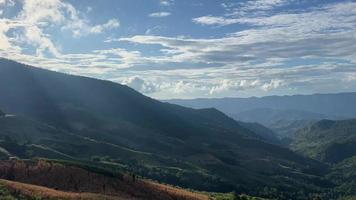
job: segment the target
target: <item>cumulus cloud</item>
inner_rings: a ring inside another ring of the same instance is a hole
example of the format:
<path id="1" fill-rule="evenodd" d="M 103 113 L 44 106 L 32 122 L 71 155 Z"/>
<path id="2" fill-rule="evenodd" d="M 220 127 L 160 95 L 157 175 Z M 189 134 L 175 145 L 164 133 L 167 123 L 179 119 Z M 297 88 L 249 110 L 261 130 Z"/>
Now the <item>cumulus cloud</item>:
<path id="1" fill-rule="evenodd" d="M 214 86 L 212 86 L 209 92 L 209 94 L 213 95 L 214 94 L 229 91 L 235 91 L 244 90 L 248 89 L 255 88 L 261 85 L 260 81 L 258 80 L 241 80 L 237 81 L 226 79 L 225 79 L 221 81 L 221 84 Z"/>
<path id="2" fill-rule="evenodd" d="M 118 28 L 120 25 L 120 23 L 118 19 L 110 19 L 107 23 L 99 25 L 94 25 L 96 26 L 91 27 L 90 32 L 93 33 L 101 33 L 106 30 L 111 29 Z"/>
<path id="3" fill-rule="evenodd" d="M 169 16 L 172 14 L 169 12 L 157 12 L 149 14 L 149 17 L 160 18 Z"/>
<path id="4" fill-rule="evenodd" d="M 122 81 L 121 83 L 130 87 L 136 90 L 147 94 L 151 93 L 156 92 L 156 86 L 152 83 L 147 82 L 140 78 L 141 77 L 134 76 L 132 77 L 130 77 Z"/>
<path id="5" fill-rule="evenodd" d="M 7 34 L 10 30 L 14 31 L 17 43 L 20 41 L 36 48 L 36 56 L 42 56 L 46 53 L 49 53 L 58 58 L 62 56 L 60 50 L 51 37 L 46 31 L 56 26 L 61 27 L 63 31 L 70 31 L 74 37 L 78 37 L 90 34 L 96 34 L 104 32 L 106 30 L 119 27 L 120 23 L 117 19 L 110 19 L 107 23 L 96 25 L 91 25 L 84 15 L 69 3 L 58 0 L 28 0 L 24 1 L 19 1 L 22 5 L 21 9 L 16 16 L 12 18 L 2 19 L 1 23 L 0 42 L 4 44 L 2 48 L 7 48 L 10 46 L 21 46 L 15 43 L 14 38 L 10 38 Z M 11 5 L 15 2 L 11 0 L 1 0 L 0 5 Z"/>
<path id="6" fill-rule="evenodd" d="M 269 91 L 273 89 L 275 89 L 283 85 L 284 81 L 283 83 L 283 80 L 274 79 L 272 80 L 268 83 L 263 84 L 261 88 L 265 91 Z"/>

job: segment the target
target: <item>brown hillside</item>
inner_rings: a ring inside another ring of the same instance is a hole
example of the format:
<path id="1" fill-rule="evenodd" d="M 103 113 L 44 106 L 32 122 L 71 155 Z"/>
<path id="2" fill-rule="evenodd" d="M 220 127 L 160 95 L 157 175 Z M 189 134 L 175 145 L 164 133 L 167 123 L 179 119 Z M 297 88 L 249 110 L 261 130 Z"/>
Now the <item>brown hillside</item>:
<path id="1" fill-rule="evenodd" d="M 55 190 L 45 190 L 46 194 L 58 190 L 64 191 L 72 193 L 64 193 L 67 195 L 85 195 L 81 193 L 92 193 L 110 196 L 119 197 L 122 199 L 134 199 L 157 200 L 208 200 L 209 198 L 205 195 L 200 194 L 173 187 L 151 182 L 150 181 L 134 178 L 130 176 L 108 176 L 83 169 L 79 167 L 64 165 L 56 162 L 39 160 L 40 161 L 4 161 L 0 162 L 0 178 L 13 181 L 51 188 Z M 6 182 L 15 188 L 16 188 L 16 184 L 10 184 L 12 182 Z M 63 193 L 58 191 L 59 195 Z M 31 188 L 32 187 L 27 187 L 23 189 Z"/>
<path id="2" fill-rule="evenodd" d="M 41 186 L 26 184 L 13 181 L 11 181 L 0 179 L 0 185 L 5 187 L 12 194 L 20 195 L 26 198 L 30 199 L 35 197 L 39 197 L 42 199 L 47 199 L 52 200 L 56 199 L 67 200 L 105 200 L 131 200 L 131 199 L 104 195 L 89 193 L 83 193 L 65 192 L 52 189 Z"/>

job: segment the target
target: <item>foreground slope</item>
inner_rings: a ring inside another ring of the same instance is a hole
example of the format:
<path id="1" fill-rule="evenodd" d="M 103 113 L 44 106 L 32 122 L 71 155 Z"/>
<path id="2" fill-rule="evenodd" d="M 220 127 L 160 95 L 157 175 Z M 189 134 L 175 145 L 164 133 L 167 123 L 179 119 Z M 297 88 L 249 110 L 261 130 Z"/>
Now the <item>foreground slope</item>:
<path id="1" fill-rule="evenodd" d="M 325 185 L 319 178 L 325 167 L 319 163 L 298 155 L 287 149 L 270 143 L 247 127 L 240 124 L 215 109 L 205 109 L 197 110 L 160 102 L 144 96 L 128 87 L 111 82 L 53 72 L 20 64 L 12 61 L 0 59 L 0 107 L 5 113 L 10 113 L 12 117 L 1 117 L 0 122 L 0 134 L 2 138 L 0 145 L 5 155 L 29 158 L 36 156 L 77 160 L 91 160 L 128 169 L 141 175 L 169 183 L 202 190 L 229 192 L 233 190 L 259 195 L 264 188 L 264 195 L 296 195 L 302 187 L 313 192 L 320 192 Z M 278 192 L 268 193 L 269 190 Z"/>
<path id="2" fill-rule="evenodd" d="M 110 173 L 101 169 L 87 166 L 74 165 L 69 163 L 65 164 L 59 162 L 40 160 L 35 161 L 4 161 L 0 162 L 0 178 L 5 180 L 0 180 L 0 184 L 8 188 L 10 194 L 20 194 L 25 197 L 29 198 L 38 196 L 45 199 L 108 199 L 129 200 L 133 199 L 138 200 L 167 200 L 171 199 L 184 200 L 209 200 L 208 196 L 203 194 L 192 192 L 166 185 L 156 183 L 146 180 L 119 173 Z"/>

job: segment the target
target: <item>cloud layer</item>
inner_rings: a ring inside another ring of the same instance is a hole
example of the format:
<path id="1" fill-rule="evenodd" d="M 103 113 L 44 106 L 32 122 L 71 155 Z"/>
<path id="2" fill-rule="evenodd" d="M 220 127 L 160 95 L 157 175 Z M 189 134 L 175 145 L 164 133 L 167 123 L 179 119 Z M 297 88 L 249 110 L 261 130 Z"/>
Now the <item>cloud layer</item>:
<path id="1" fill-rule="evenodd" d="M 207 12 L 203 15 L 182 12 L 193 17 L 186 19 L 170 14 L 175 7 L 188 6 L 186 10 L 207 6 L 203 1 L 199 4 L 190 5 L 190 1 L 157 0 L 155 10 L 170 10 L 160 12 L 144 11 L 141 21 L 152 20 L 152 26 L 140 31 L 135 30 L 124 20 L 117 16 L 105 18 L 96 23 L 87 15 L 89 6 L 91 15 L 95 10 L 91 4 L 81 10 L 66 1 L 54 0 L 28 0 L 24 1 L 0 0 L 0 56 L 7 57 L 31 64 L 69 73 L 84 75 L 107 79 L 128 85 L 148 95 L 159 98 L 180 98 L 267 95 L 272 94 L 286 94 L 349 91 L 356 89 L 356 11 L 356 1 L 341 1 L 309 4 L 303 1 L 287 0 L 265 0 L 217 3 L 213 10 L 207 8 Z M 73 42 L 82 40 L 97 44 L 94 48 L 72 52 L 64 51 L 66 43 L 62 41 L 63 36 L 70 37 Z M 185 22 L 183 28 L 174 24 L 179 22 Z M 160 24 L 163 16 L 169 24 Z M 9 14 L 17 4 L 19 9 Z M 122 34 L 125 30 L 133 33 Z M 217 6 L 222 11 L 218 15 Z M 162 34 L 168 30 L 172 30 L 167 34 Z M 191 31 L 191 34 L 179 34 Z"/>

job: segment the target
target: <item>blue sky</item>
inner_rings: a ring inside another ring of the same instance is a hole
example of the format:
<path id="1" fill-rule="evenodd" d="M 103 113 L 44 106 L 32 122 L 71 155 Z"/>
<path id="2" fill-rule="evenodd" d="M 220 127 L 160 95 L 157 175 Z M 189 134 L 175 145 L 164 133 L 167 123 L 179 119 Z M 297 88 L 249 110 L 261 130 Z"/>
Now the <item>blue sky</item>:
<path id="1" fill-rule="evenodd" d="M 238 97 L 340 92 L 356 91 L 356 1 L 306 0 L 256 0 L 252 1 L 222 0 L 53 0 L 0 0 L 0 56 L 48 69 L 109 80 L 128 85 L 149 96 L 160 99 L 178 98 L 217 97 Z"/>

